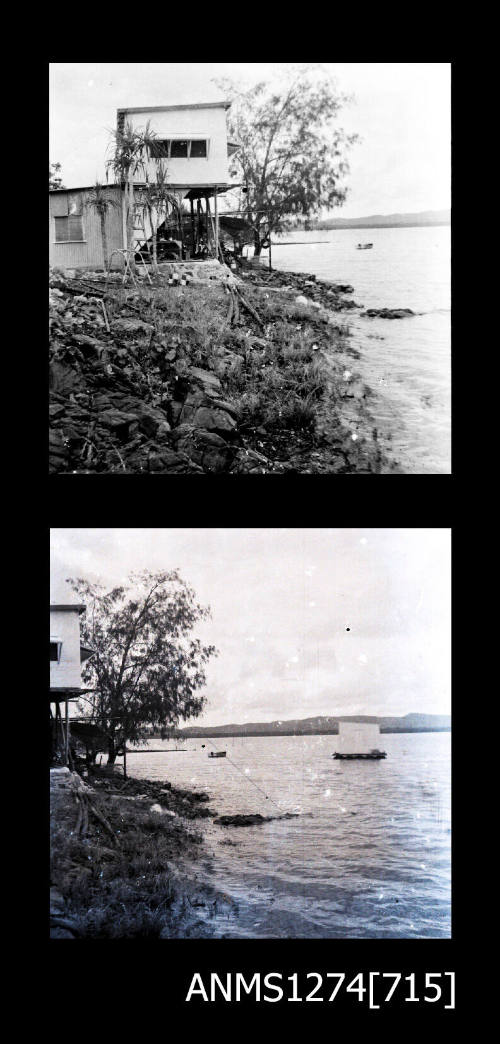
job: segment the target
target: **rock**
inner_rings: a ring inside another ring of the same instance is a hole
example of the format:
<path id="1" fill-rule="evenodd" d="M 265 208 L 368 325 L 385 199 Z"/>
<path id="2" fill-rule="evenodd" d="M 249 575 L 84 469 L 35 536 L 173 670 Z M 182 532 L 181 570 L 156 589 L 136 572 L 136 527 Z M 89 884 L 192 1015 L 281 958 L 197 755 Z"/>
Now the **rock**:
<path id="1" fill-rule="evenodd" d="M 203 370 L 193 366 L 189 371 L 189 378 L 200 384 L 206 395 L 211 396 L 216 395 L 222 391 L 221 383 L 216 374 L 211 371 Z"/>
<path id="2" fill-rule="evenodd" d="M 91 353 L 92 353 L 98 357 L 105 351 L 106 351 L 107 345 L 96 338 L 82 334 L 72 334 L 71 341 L 78 345 L 78 347 L 85 349 L 89 349 Z"/>
<path id="3" fill-rule="evenodd" d="M 137 334 L 143 332 L 147 332 L 151 333 L 154 329 L 153 325 L 138 318 L 121 317 L 112 319 L 112 333 Z"/>
<path id="4" fill-rule="evenodd" d="M 296 817 L 299 813 L 285 813 L 275 816 L 264 816 L 260 814 L 244 814 L 226 815 L 220 816 L 214 819 L 215 824 L 226 826 L 246 826 L 257 825 L 274 820 L 287 819 Z"/>
<path id="5" fill-rule="evenodd" d="M 213 407 L 219 409 L 225 410 L 226 411 L 236 418 L 238 418 L 240 414 L 239 408 L 233 403 L 223 399 L 213 399 Z"/>
<path id="6" fill-rule="evenodd" d="M 178 453 L 170 448 L 166 448 L 150 454 L 148 463 L 149 465 L 149 471 L 154 472 L 188 473 L 192 471 L 201 471 L 202 469 L 192 462 L 187 454 L 183 453 Z"/>
<path id="7" fill-rule="evenodd" d="M 205 407 L 199 407 L 195 413 L 192 422 L 194 426 L 213 432 L 231 434 L 236 427 L 236 422 L 232 416 L 224 409 L 212 409 Z"/>
<path id="8" fill-rule="evenodd" d="M 50 913 L 55 915 L 64 913 L 65 908 L 65 901 L 61 893 L 54 887 L 50 887 Z"/>
<path id="9" fill-rule="evenodd" d="M 311 301 L 303 295 L 298 296 L 294 298 L 294 303 L 305 306 L 309 306 L 311 303 Z"/>
<path id="10" fill-rule="evenodd" d="M 233 456 L 233 451 L 221 436 L 214 432 L 201 429 L 194 429 L 186 426 L 183 431 L 179 428 L 176 433 L 181 432 L 181 437 L 177 444 L 177 450 L 182 449 L 193 460 L 199 464 L 204 471 L 212 473 L 219 473 L 228 469 Z"/>
<path id="11" fill-rule="evenodd" d="M 372 317 L 377 317 L 387 319 L 396 319 L 405 318 L 416 314 L 410 309 L 368 309 L 361 315 Z"/>
<path id="12" fill-rule="evenodd" d="M 67 465 L 69 457 L 68 449 L 61 431 L 51 430 L 49 433 L 49 471 L 59 470 Z"/>
<path id="13" fill-rule="evenodd" d="M 150 807 L 150 811 L 158 814 L 165 815 L 172 817 L 176 817 L 177 814 L 174 811 L 165 809 L 159 804 L 155 803 Z"/>
<path id="14" fill-rule="evenodd" d="M 49 404 L 49 416 L 51 419 L 57 417 L 65 412 L 65 408 L 62 404 L 54 403 Z"/>
<path id="15" fill-rule="evenodd" d="M 130 425 L 136 421 L 136 415 L 131 413 L 126 413 L 117 409 L 111 409 L 98 414 L 98 421 L 99 424 L 115 432 L 120 437 L 127 437 Z"/>
<path id="16" fill-rule="evenodd" d="M 146 404 L 140 404 L 135 415 L 138 421 L 140 430 L 149 436 L 154 438 L 160 434 L 160 429 L 163 435 L 171 430 L 165 415 L 160 409 L 152 407 Z"/>
<path id="17" fill-rule="evenodd" d="M 62 395 L 68 395 L 78 387 L 82 385 L 83 381 L 81 374 L 75 369 L 55 360 L 50 363 L 49 370 L 49 387 L 54 391 Z"/>
<path id="18" fill-rule="evenodd" d="M 172 424 L 175 425 L 178 423 L 183 408 L 183 404 L 175 401 L 172 401 L 169 405 L 169 411 Z"/>
<path id="19" fill-rule="evenodd" d="M 264 456 L 256 451 L 249 449 L 240 449 L 237 453 L 233 461 L 232 470 L 233 473 L 261 473 L 264 468 L 268 469 L 270 465 L 269 460 Z"/>

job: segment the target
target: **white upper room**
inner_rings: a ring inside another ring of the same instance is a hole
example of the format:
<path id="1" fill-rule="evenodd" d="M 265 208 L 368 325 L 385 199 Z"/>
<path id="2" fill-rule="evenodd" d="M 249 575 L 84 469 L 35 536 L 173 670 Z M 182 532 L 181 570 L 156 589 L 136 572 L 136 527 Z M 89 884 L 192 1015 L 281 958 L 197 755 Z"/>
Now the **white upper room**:
<path id="1" fill-rule="evenodd" d="M 235 146 L 227 142 L 226 113 L 231 104 L 220 96 L 220 100 L 207 100 L 194 103 L 181 103 L 162 106 L 124 108 L 117 110 L 117 128 L 123 130 L 128 123 L 136 130 L 145 130 L 148 123 L 159 141 L 158 154 L 166 166 L 168 181 L 172 187 L 226 186 L 230 184 L 228 165 L 228 155 L 234 151 Z M 146 166 L 149 180 L 155 181 L 155 164 L 153 159 Z M 138 170 L 134 175 L 134 182 L 139 183 L 145 180 L 144 170 Z"/>
<path id="2" fill-rule="evenodd" d="M 81 686 L 81 663 L 92 654 L 92 650 L 80 643 L 80 614 L 86 611 L 84 604 L 50 604 L 50 683 L 51 693 L 57 694 L 59 690 L 64 691 L 68 689 L 79 690 Z"/>

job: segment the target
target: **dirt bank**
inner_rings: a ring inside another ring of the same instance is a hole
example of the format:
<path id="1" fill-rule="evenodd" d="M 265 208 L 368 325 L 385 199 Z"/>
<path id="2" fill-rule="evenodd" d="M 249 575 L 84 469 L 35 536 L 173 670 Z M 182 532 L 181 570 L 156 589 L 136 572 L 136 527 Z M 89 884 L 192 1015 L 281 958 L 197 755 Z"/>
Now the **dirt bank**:
<path id="1" fill-rule="evenodd" d="M 364 473 L 392 470 L 380 451 L 369 410 L 370 389 L 355 377 L 355 351 L 349 342 L 348 313 L 354 306 L 351 287 L 326 283 L 304 275 L 249 270 L 239 272 L 237 281 L 220 265 L 222 277 L 185 286 L 170 286 L 165 272 L 155 278 L 153 287 L 143 280 L 136 286 L 122 286 L 118 276 L 106 284 L 103 275 L 72 276 L 52 271 L 50 282 L 50 470 L 54 472 L 223 473 Z"/>

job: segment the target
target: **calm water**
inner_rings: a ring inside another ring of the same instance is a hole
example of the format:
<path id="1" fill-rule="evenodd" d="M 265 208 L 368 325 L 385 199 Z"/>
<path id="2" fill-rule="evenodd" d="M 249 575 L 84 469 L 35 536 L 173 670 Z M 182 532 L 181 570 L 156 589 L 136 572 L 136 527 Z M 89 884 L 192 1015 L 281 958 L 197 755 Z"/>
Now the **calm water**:
<path id="1" fill-rule="evenodd" d="M 128 772 L 136 777 L 169 780 L 175 785 L 208 791 L 211 808 L 220 814 L 252 812 L 278 815 L 280 810 L 300 812 L 299 817 L 246 828 L 207 826 L 207 863 L 197 868 L 200 881 L 212 879 L 234 906 L 215 919 L 216 935 L 251 937 L 399 938 L 449 937 L 451 932 L 450 893 L 450 733 L 383 735 L 381 745 L 388 753 L 385 762 L 335 762 L 330 756 L 335 747 L 335 736 L 236 738 L 215 741 L 216 749 L 227 749 L 227 759 L 208 759 L 209 740 L 187 740 L 183 753 L 128 755 Z M 173 746 L 153 739 L 150 746 Z M 266 799 L 250 781 L 256 783 L 270 798 Z"/>
<path id="2" fill-rule="evenodd" d="M 410 308 L 421 315 L 401 320 L 365 319 L 356 310 L 344 316 L 353 336 L 351 342 L 361 355 L 355 366 L 374 393 L 371 408 L 382 444 L 391 459 L 397 461 L 404 473 L 449 473 L 451 469 L 450 256 L 450 227 L 382 229 L 348 229 L 331 231 L 286 233 L 285 242 L 306 243 L 298 246 L 273 245 L 273 266 L 282 270 L 308 272 L 335 282 L 348 283 L 354 287 L 353 299 L 364 308 Z M 357 242 L 373 242 L 373 250 L 356 251 Z"/>

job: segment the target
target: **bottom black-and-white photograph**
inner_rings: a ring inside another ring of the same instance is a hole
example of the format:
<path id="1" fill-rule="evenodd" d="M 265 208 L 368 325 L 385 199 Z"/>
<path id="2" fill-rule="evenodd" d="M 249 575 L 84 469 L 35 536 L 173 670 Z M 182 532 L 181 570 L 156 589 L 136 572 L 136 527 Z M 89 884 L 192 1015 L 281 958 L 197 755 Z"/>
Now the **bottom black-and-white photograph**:
<path id="1" fill-rule="evenodd" d="M 451 938 L 451 533 L 449 529 L 385 528 L 56 528 L 51 531 L 50 649 L 50 936 L 71 939 L 420 939 Z"/>

